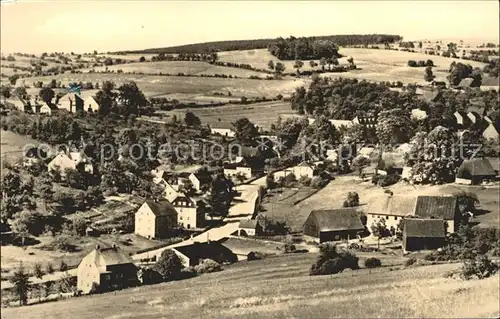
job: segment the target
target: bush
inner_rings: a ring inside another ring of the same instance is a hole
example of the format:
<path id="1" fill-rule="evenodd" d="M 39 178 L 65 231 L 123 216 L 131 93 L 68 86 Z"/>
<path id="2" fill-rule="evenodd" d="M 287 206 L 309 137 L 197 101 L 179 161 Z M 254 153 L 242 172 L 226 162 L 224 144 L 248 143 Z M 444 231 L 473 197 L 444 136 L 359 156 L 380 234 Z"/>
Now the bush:
<path id="1" fill-rule="evenodd" d="M 466 280 L 475 279 L 475 278 L 480 279 L 484 279 L 496 274 L 498 270 L 499 266 L 491 261 L 486 255 L 480 255 L 474 259 L 465 261 L 462 267 L 460 275 L 462 279 Z"/>
<path id="2" fill-rule="evenodd" d="M 165 281 L 170 280 L 178 279 L 179 276 L 183 267 L 182 263 L 180 259 L 173 251 L 168 249 L 168 250 L 163 251 L 160 257 L 155 266 L 155 270 L 160 274 Z"/>
<path id="3" fill-rule="evenodd" d="M 284 247 L 285 254 L 286 253 L 292 253 L 296 251 L 296 248 L 294 244 L 290 243 L 286 243 Z"/>
<path id="4" fill-rule="evenodd" d="M 211 259 L 204 259 L 200 264 L 195 266 L 194 269 L 198 275 L 199 274 L 209 273 L 221 271 L 222 269 L 221 265 L 215 261 Z"/>
<path id="5" fill-rule="evenodd" d="M 299 184 L 300 183 L 305 186 L 310 186 L 311 184 L 312 179 L 310 177 L 306 176 L 301 176 L 299 180 Z"/>
<path id="6" fill-rule="evenodd" d="M 61 260 L 59 268 L 59 270 L 63 272 L 68 270 L 69 268 L 65 261 L 63 260 Z"/>
<path id="7" fill-rule="evenodd" d="M 405 261 L 405 266 L 409 266 L 413 265 L 416 261 L 416 258 L 415 257 L 411 257 Z"/>
<path id="8" fill-rule="evenodd" d="M 47 262 L 46 269 L 47 274 L 52 274 L 54 273 L 54 269 L 52 264 L 49 262 L 48 264 Z"/>
<path id="9" fill-rule="evenodd" d="M 68 237 L 64 235 L 61 235 L 56 238 L 52 244 L 54 249 L 61 251 L 68 252 L 73 252 L 77 249 L 76 248 L 74 245 L 70 244 L 70 241 Z"/>
<path id="10" fill-rule="evenodd" d="M 371 257 L 365 260 L 365 267 L 368 268 L 375 268 L 383 266 L 379 258 Z"/>
<path id="11" fill-rule="evenodd" d="M 249 261 L 256 260 L 260 260 L 264 258 L 266 256 L 263 253 L 255 251 L 251 251 L 251 252 L 247 254 L 247 260 Z"/>
<path id="12" fill-rule="evenodd" d="M 351 270 L 359 269 L 358 258 L 353 254 L 349 252 L 337 252 L 335 245 L 329 244 L 324 244 L 320 246 L 320 254 L 316 263 L 312 265 L 310 271 L 310 275 L 322 275 L 335 274 L 341 272 L 345 269 L 353 269 Z"/>
<path id="13" fill-rule="evenodd" d="M 357 192 L 349 192 L 346 199 L 343 204 L 343 207 L 354 207 L 359 206 L 359 196 Z"/>
<path id="14" fill-rule="evenodd" d="M 384 187 L 386 187 L 392 185 L 396 183 L 400 180 L 400 176 L 395 174 L 391 174 L 391 175 L 380 176 L 376 182 L 379 186 Z"/>
<path id="15" fill-rule="evenodd" d="M 312 188 L 319 189 L 324 187 L 329 182 L 325 180 L 318 176 L 316 176 L 311 180 L 310 185 Z"/>

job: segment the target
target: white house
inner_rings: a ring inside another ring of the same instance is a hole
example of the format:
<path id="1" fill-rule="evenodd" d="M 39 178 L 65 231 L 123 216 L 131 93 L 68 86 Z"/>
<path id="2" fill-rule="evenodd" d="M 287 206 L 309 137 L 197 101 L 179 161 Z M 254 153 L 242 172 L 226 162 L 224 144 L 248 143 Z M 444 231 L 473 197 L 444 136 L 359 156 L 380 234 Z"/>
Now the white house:
<path id="1" fill-rule="evenodd" d="M 397 195 L 391 196 L 387 194 L 382 194 L 382 195 L 373 199 L 369 204 L 366 211 L 367 217 L 367 227 L 370 228 L 373 224 L 378 222 L 383 218 L 388 229 L 392 227 L 396 230 L 399 223 L 406 216 L 410 216 L 414 215 L 417 199 L 415 196 Z"/>
<path id="2" fill-rule="evenodd" d="M 177 212 L 171 203 L 165 200 L 156 202 L 150 201 L 145 201 L 135 214 L 135 228 L 134 233 L 147 238 L 161 238 L 167 231 L 177 227 Z"/>
<path id="3" fill-rule="evenodd" d="M 248 165 L 247 164 L 245 160 L 241 160 L 241 161 L 234 163 L 230 163 L 224 164 L 224 175 L 225 175 L 230 178 L 235 176 L 239 174 L 243 175 L 246 179 L 251 179 L 252 175 L 252 168 Z"/>
<path id="4" fill-rule="evenodd" d="M 488 140 L 489 139 L 496 139 L 499 137 L 499 133 L 495 127 L 496 126 L 492 123 L 490 123 L 487 128 L 483 131 L 483 137 Z"/>
<path id="5" fill-rule="evenodd" d="M 61 151 L 51 160 L 47 166 L 49 173 L 53 173 L 53 172 L 58 170 L 62 178 L 65 178 L 65 169 L 79 170 L 86 173 L 93 174 L 93 166 L 90 159 L 82 152 L 68 152 Z"/>
<path id="6" fill-rule="evenodd" d="M 58 109 L 55 105 L 44 102 L 38 109 L 37 107 L 37 113 L 42 114 L 51 115 L 56 113 Z"/>
<path id="7" fill-rule="evenodd" d="M 416 108 L 417 109 L 412 109 L 411 114 L 411 119 L 414 120 L 423 120 L 427 118 L 428 116 L 426 111 Z"/>
<path id="8" fill-rule="evenodd" d="M 99 110 L 100 106 L 97 102 L 93 96 L 89 96 L 84 102 L 84 111 L 89 112 L 96 112 Z"/>
<path id="9" fill-rule="evenodd" d="M 199 228 L 203 226 L 205 219 L 205 206 L 202 201 L 197 201 L 187 196 L 180 194 L 171 202 L 173 206 L 177 212 L 178 216 L 177 223 L 187 229 L 194 228 Z"/>
<path id="10" fill-rule="evenodd" d="M 224 136 L 229 137 L 235 137 L 235 133 L 232 129 L 228 128 L 211 128 L 211 134 L 215 135 L 215 134 Z"/>
<path id="11" fill-rule="evenodd" d="M 78 111 L 83 111 L 84 100 L 83 99 L 78 93 L 68 93 L 60 98 L 58 101 L 58 107 L 67 111 L 71 113 L 75 113 Z"/>
<path id="12" fill-rule="evenodd" d="M 307 177 L 312 178 L 316 175 L 317 172 L 313 166 L 306 162 L 303 162 L 298 165 L 292 168 L 293 173 L 296 177 L 298 179 L 303 176 Z"/>

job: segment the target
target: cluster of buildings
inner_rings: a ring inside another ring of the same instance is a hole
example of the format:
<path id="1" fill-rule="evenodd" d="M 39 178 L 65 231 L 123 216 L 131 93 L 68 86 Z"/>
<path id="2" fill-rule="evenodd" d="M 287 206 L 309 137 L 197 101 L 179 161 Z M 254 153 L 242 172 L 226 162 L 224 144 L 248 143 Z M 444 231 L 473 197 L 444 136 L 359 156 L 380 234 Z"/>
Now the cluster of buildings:
<path id="1" fill-rule="evenodd" d="M 94 90 L 90 90 L 79 93 L 74 92 L 68 93 L 60 97 L 58 96 L 47 102 L 42 100 L 40 97 L 36 96 L 33 98 L 29 97 L 25 98 L 15 95 L 7 101 L 17 109 L 23 112 L 47 115 L 52 115 L 58 112 L 67 112 L 71 113 L 82 112 L 94 113 L 98 111 L 100 107 L 94 95 L 98 91 Z"/>

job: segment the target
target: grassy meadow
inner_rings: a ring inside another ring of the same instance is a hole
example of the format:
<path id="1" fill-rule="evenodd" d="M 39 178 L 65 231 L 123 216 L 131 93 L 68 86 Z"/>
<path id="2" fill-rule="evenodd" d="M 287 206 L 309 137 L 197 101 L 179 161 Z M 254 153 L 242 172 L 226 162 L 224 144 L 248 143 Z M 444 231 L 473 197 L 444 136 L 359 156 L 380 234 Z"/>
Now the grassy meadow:
<path id="1" fill-rule="evenodd" d="M 380 317 L 384 318 L 425 317 L 433 318 L 474 317 L 493 317 L 499 315 L 499 275 L 485 280 L 464 282 L 456 279 L 444 279 L 443 273 L 459 268 L 459 264 L 451 264 L 413 267 L 393 266 L 370 270 L 364 269 L 326 276 L 308 276 L 309 267 L 315 260 L 317 254 L 294 254 L 271 257 L 260 261 L 242 262 L 227 267 L 221 272 L 208 274 L 186 280 L 130 289 L 99 295 L 81 297 L 67 300 L 24 307 L 3 309 L 3 318 L 64 318 L 68 317 L 100 319 L 157 318 L 161 317 L 178 318 L 364 318 Z M 401 257 L 381 256 L 382 265 L 400 265 L 405 259 Z M 364 265 L 364 259 L 369 257 L 360 255 L 360 265 Z"/>

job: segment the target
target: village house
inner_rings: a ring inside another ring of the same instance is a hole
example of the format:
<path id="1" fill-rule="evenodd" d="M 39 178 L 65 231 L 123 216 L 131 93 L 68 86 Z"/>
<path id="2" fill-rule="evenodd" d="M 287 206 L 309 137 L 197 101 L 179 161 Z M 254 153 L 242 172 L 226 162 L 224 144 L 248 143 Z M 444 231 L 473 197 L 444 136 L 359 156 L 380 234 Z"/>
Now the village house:
<path id="1" fill-rule="evenodd" d="M 455 183 L 460 184 L 471 185 L 475 185 L 490 181 L 494 181 L 496 177 L 496 173 L 491 164 L 490 161 L 484 158 L 475 158 L 463 161 L 456 174 Z"/>
<path id="2" fill-rule="evenodd" d="M 168 233 L 168 231 L 177 228 L 178 215 L 176 210 L 170 202 L 165 200 L 156 202 L 150 201 L 145 201 L 135 214 L 135 234 L 145 237 L 149 239 L 153 238 L 157 239 L 165 237 Z"/>
<path id="3" fill-rule="evenodd" d="M 446 225 L 446 231 L 449 233 L 453 233 L 457 230 L 460 218 L 459 208 L 457 198 L 456 196 L 419 196 L 418 195 L 414 214 L 417 218 L 428 219 L 443 219 Z"/>
<path id="4" fill-rule="evenodd" d="M 48 154 L 42 149 L 37 147 L 32 147 L 28 149 L 27 149 L 23 157 L 23 166 L 26 167 L 30 167 L 35 164 L 39 161 L 43 160 L 47 160 L 47 158 Z"/>
<path id="5" fill-rule="evenodd" d="M 65 178 L 66 173 L 64 172 L 68 169 L 75 170 L 88 173 L 93 175 L 93 165 L 88 157 L 82 152 L 70 152 L 60 151 L 47 165 L 49 173 L 59 172 L 61 177 Z"/>
<path id="6" fill-rule="evenodd" d="M 321 243 L 329 241 L 334 241 L 354 239 L 365 230 L 365 228 L 361 220 L 359 212 L 352 208 L 344 208 L 340 209 L 320 210 L 312 210 L 303 226 L 304 238 L 309 241 L 313 241 Z"/>
<path id="7" fill-rule="evenodd" d="M 57 103 L 59 108 L 67 111 L 70 113 L 75 113 L 79 111 L 83 111 L 84 109 L 84 100 L 81 95 L 75 92 L 71 92 L 73 93 L 68 93 L 60 98 Z"/>
<path id="8" fill-rule="evenodd" d="M 77 287 L 82 293 L 87 294 L 96 288 L 100 291 L 106 291 L 128 287 L 136 285 L 137 281 L 137 268 L 133 263 L 129 255 L 124 252 L 115 245 L 107 248 L 101 248 L 98 244 L 96 248 L 83 258 L 78 267 L 77 272 Z"/>
<path id="9" fill-rule="evenodd" d="M 261 218 L 257 218 L 255 219 L 246 219 L 240 220 L 240 222 L 238 228 L 238 236 L 256 236 L 260 235 L 264 232 L 266 227 L 266 223 L 265 219 Z"/>
<path id="10" fill-rule="evenodd" d="M 423 89 L 422 92 L 421 99 L 427 102 L 435 102 L 439 101 L 442 97 L 442 91 L 438 89 Z"/>
<path id="11" fill-rule="evenodd" d="M 377 124 L 377 120 L 375 116 L 372 116 L 369 115 L 365 116 L 357 116 L 351 121 L 355 124 L 357 124 L 365 126 L 367 128 L 375 128 Z"/>
<path id="12" fill-rule="evenodd" d="M 198 170 L 198 171 L 189 175 L 188 178 L 191 182 L 193 184 L 193 188 L 197 191 L 203 190 L 201 189 L 210 185 L 212 181 L 212 178 L 210 172 L 206 170 Z"/>
<path id="13" fill-rule="evenodd" d="M 472 123 L 466 113 L 462 111 L 456 111 L 454 114 L 455 117 L 458 125 L 459 129 L 465 129 L 469 127 Z"/>
<path id="14" fill-rule="evenodd" d="M 177 212 L 177 223 L 181 226 L 187 229 L 196 228 L 200 228 L 204 225 L 205 219 L 205 214 L 207 209 L 206 205 L 203 200 L 198 200 L 189 197 L 183 194 L 179 194 L 171 203 Z"/>
<path id="15" fill-rule="evenodd" d="M 211 134 L 214 135 L 221 135 L 223 136 L 232 138 L 235 137 L 235 133 L 233 129 L 229 128 L 211 128 Z"/>
<path id="16" fill-rule="evenodd" d="M 472 124 L 480 123 L 481 122 L 483 117 L 478 113 L 474 111 L 469 111 L 467 114 L 468 117 Z"/>
<path id="17" fill-rule="evenodd" d="M 493 123 L 490 123 L 483 132 L 482 135 L 486 140 L 491 140 L 489 139 L 497 140 L 499 137 L 499 133 Z"/>
<path id="18" fill-rule="evenodd" d="M 41 105 L 36 107 L 36 113 L 41 114 L 49 115 L 49 116 L 57 113 L 58 109 L 59 110 L 55 104 L 43 102 Z"/>
<path id="19" fill-rule="evenodd" d="M 84 102 L 84 110 L 89 113 L 94 113 L 99 111 L 100 106 L 93 96 L 90 96 L 86 98 Z"/>
<path id="20" fill-rule="evenodd" d="M 247 162 L 244 158 L 238 162 L 234 163 L 228 163 L 224 164 L 224 175 L 230 178 L 237 176 L 239 174 L 243 175 L 247 180 L 252 178 L 254 172 L 252 168 Z"/>
<path id="21" fill-rule="evenodd" d="M 426 111 L 417 108 L 411 110 L 411 119 L 417 121 L 426 119 L 428 116 Z"/>
<path id="22" fill-rule="evenodd" d="M 394 195 L 383 194 L 375 198 L 369 203 L 365 212 L 367 216 L 367 226 L 368 228 L 384 219 L 386 227 L 390 230 L 397 230 L 399 224 L 404 217 L 414 215 L 417 200 L 416 196 Z"/>
<path id="23" fill-rule="evenodd" d="M 422 250 L 430 250 L 437 249 L 444 246 L 446 238 L 445 227 L 445 221 L 441 219 L 418 219 L 408 218 L 410 219 L 405 219 L 403 229 L 403 238 L 402 242 L 403 252 L 417 251 Z"/>
<path id="24" fill-rule="evenodd" d="M 205 259 L 210 259 L 215 261 L 221 264 L 226 263 L 233 263 L 238 261 L 237 256 L 229 249 L 217 241 L 209 241 L 204 243 L 196 242 L 193 244 L 183 246 L 179 246 L 172 248 L 172 249 L 181 260 L 184 267 L 195 266 L 199 264 Z"/>
<path id="25" fill-rule="evenodd" d="M 318 174 L 318 170 L 312 165 L 305 161 L 294 167 L 293 166 L 292 171 L 296 178 L 299 179 L 302 177 L 307 177 L 312 179 L 312 178 Z"/>

